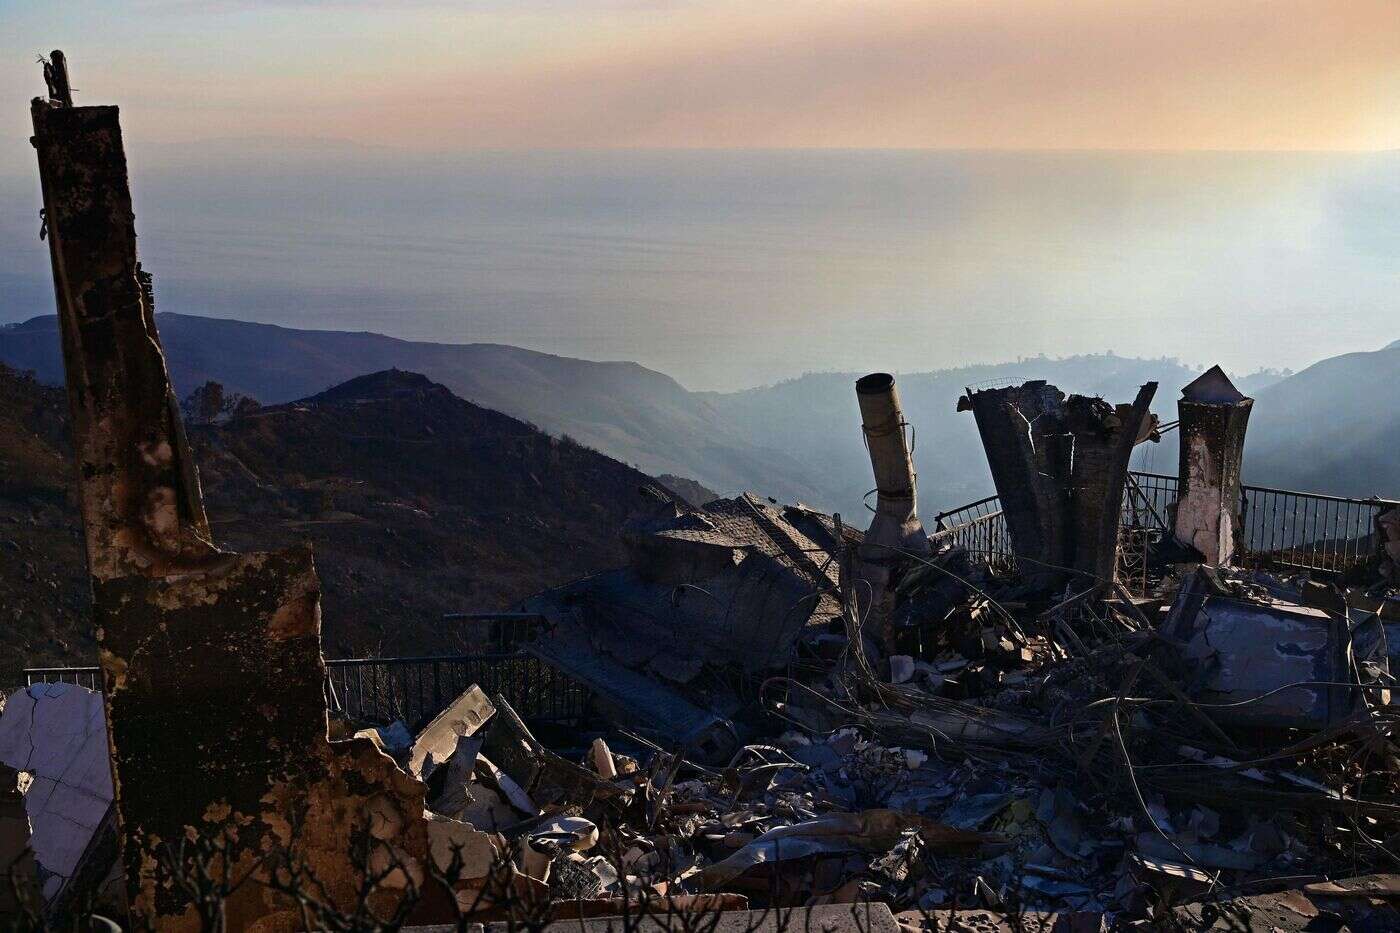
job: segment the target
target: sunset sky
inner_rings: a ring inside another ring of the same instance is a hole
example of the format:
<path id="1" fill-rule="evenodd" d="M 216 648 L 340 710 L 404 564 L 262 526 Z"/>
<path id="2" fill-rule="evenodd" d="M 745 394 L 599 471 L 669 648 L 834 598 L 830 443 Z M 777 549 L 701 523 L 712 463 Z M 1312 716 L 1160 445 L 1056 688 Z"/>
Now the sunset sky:
<path id="1" fill-rule="evenodd" d="M 62 3 L 0 0 L 0 83 L 11 102 L 2 119 L 8 138 L 27 133 L 27 113 L 14 103 L 40 89 L 35 55 L 57 46 L 69 53 L 80 103 L 121 101 L 127 133 L 157 143 L 246 136 L 347 140 L 431 150 L 532 147 L 849 147 L 1189 149 L 1378 149 L 1400 147 L 1400 1 L 1380 0 L 630 0 L 68 0 Z"/>

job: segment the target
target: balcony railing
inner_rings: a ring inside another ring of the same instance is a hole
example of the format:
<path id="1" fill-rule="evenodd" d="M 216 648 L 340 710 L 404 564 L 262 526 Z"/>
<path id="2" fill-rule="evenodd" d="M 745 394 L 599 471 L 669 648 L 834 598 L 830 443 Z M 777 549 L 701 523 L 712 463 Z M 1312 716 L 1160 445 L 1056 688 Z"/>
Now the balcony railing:
<path id="1" fill-rule="evenodd" d="M 1001 510 L 998 497 L 994 495 L 954 510 L 937 515 L 935 519 L 935 531 L 930 537 L 935 544 L 948 543 L 964 548 L 973 556 L 986 561 L 995 571 L 1009 573 L 1015 571 L 1015 561 L 1008 529 Z"/>
<path id="2" fill-rule="evenodd" d="M 1369 559 L 1376 552 L 1375 521 L 1378 514 L 1397 505 L 1395 501 L 1375 498 L 1360 499 L 1245 485 L 1243 491 L 1242 562 L 1255 566 L 1342 574 Z M 1010 538 L 997 496 L 992 496 L 938 515 L 934 540 L 958 543 L 999 570 L 1015 567 Z M 1129 472 L 1122 505 L 1121 527 L 1138 531 L 1168 530 L 1168 506 L 1177 499 L 1178 479 L 1174 475 Z"/>
<path id="3" fill-rule="evenodd" d="M 382 724 L 402 719 L 415 732 L 474 683 L 490 694 L 502 693 L 522 717 L 533 722 L 571 723 L 581 720 L 588 695 L 580 684 L 533 657 L 519 652 L 467 655 L 448 655 L 427 657 L 327 659 L 325 689 L 329 708 L 355 720 Z M 98 667 L 25 669 L 26 683 L 68 682 L 100 691 L 102 682 Z"/>

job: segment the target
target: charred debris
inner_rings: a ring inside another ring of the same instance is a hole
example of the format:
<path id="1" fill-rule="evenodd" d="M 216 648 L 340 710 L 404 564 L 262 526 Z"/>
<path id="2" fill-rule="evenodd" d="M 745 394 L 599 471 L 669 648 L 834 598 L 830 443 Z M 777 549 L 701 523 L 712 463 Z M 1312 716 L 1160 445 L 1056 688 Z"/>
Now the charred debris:
<path id="1" fill-rule="evenodd" d="M 73 105 L 61 52 L 44 66 L 50 92 L 31 106 L 67 376 L 101 670 L 101 691 L 38 682 L 7 701 L 0 727 L 0 916 L 54 923 L 95 907 L 135 929 L 390 929 L 426 923 L 585 924 L 591 928 L 780 929 L 793 922 L 856 929 L 1393 929 L 1400 925 L 1400 802 L 1391 696 L 1400 510 L 1377 499 L 1362 559 L 1327 569 L 1247 545 L 1241 487 L 1249 401 L 1215 367 L 1181 391 L 1178 422 L 1162 426 L 1149 411 L 1154 383 L 1123 404 L 1064 393 L 1043 382 L 968 391 L 956 404 L 975 418 L 998 494 L 996 510 L 926 529 L 918 513 L 915 465 L 893 376 L 872 373 L 854 386 L 876 486 L 869 525 L 748 494 L 691 506 L 658 485 L 645 487 L 623 536 L 629 563 L 530 598 L 512 613 L 462 614 L 550 675 L 507 694 L 471 686 L 421 721 L 356 722 L 340 714 L 320 648 L 319 584 L 310 548 L 236 555 L 214 543 L 155 326 L 149 275 L 140 267 L 117 108 Z M 1144 523 L 1124 520 L 1142 491 L 1128 469 L 1132 449 L 1175 427 L 1182 433 L 1177 493 Z M 530 721 L 531 694 L 564 683 L 581 705 L 569 722 Z"/>

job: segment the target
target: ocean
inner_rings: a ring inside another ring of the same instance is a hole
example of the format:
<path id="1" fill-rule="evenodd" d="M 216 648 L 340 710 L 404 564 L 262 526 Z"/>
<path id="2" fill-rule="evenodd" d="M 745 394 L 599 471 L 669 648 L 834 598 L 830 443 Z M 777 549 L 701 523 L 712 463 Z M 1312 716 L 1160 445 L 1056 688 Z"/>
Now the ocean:
<path id="1" fill-rule="evenodd" d="M 264 140 L 128 149 L 143 262 L 155 274 L 158 309 L 305 327 L 372 331 L 428 341 L 507 343 L 568 356 L 633 360 L 670 374 L 691 389 L 737 389 L 823 370 L 907 372 L 1030 356 L 1104 351 L 1226 365 L 1237 373 L 1263 367 L 1298 368 L 1324 356 L 1381 346 L 1400 337 L 1400 154 L 855 151 L 624 151 L 410 154 L 331 143 L 286 145 Z M 5 168 L 0 183 L 0 323 L 53 312 L 47 253 L 38 238 L 38 187 L 33 172 Z"/>

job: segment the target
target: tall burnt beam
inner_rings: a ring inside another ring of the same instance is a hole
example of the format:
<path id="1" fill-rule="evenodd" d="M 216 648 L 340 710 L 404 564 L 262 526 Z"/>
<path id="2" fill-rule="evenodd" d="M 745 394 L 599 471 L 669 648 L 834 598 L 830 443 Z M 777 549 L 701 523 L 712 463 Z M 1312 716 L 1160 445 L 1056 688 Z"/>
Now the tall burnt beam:
<path id="1" fill-rule="evenodd" d="M 1064 428 L 1061 417 L 1064 395 L 1054 386 L 1037 379 L 1017 386 L 968 391 L 958 402 L 958 411 L 973 411 L 1021 576 L 1036 586 L 1054 586 L 1073 557 L 1069 511 L 1069 478 L 1073 445 Z"/>
<path id="2" fill-rule="evenodd" d="M 1374 536 L 1376 543 L 1376 552 L 1381 574 L 1393 586 L 1400 582 L 1400 506 L 1393 505 L 1377 512 L 1374 521 Z"/>
<path id="3" fill-rule="evenodd" d="M 243 556 L 215 548 L 136 254 L 136 237 L 117 107 L 72 105 L 62 55 L 56 52 L 45 70 L 51 92 L 31 107 L 57 301 L 105 704 L 115 801 L 130 910 L 141 925 L 174 930 L 199 928 L 198 916 L 171 874 L 167 848 L 195 833 L 223 838 L 229 863 L 233 878 L 264 869 L 259 859 L 276 850 L 310 868 L 334 902 L 352 905 L 362 876 L 351 840 L 366 831 L 412 866 L 421 864 L 430 844 L 423 817 L 424 789 L 366 740 L 329 743 L 320 646 L 319 585 L 309 546 Z M 226 904 L 231 930 L 261 923 L 292 926 L 300 920 L 294 902 L 252 882 L 241 887 Z"/>
<path id="4" fill-rule="evenodd" d="M 1152 424 L 1150 406 L 1158 384 L 1150 381 L 1140 388 L 1133 403 L 1112 406 L 1101 399 L 1073 395 L 1065 403 L 1065 421 L 1074 441 L 1070 478 L 1071 525 L 1073 530 L 1073 569 L 1100 581 L 1113 581 L 1116 571 L 1123 495 L 1130 458 L 1135 445 L 1149 433 L 1148 426 Z"/>
<path id="5" fill-rule="evenodd" d="M 1067 399 L 1057 387 L 1038 379 L 1016 386 L 968 391 L 959 401 L 959 411 L 971 410 L 976 420 L 1021 575 L 1033 587 L 1046 589 L 1060 585 L 1069 574 L 1106 582 L 1114 578 L 1122 497 L 1130 454 L 1135 444 L 1152 435 L 1149 409 L 1157 383 L 1142 385 L 1133 404 L 1113 406 L 1101 399 L 1072 395 Z"/>
<path id="6" fill-rule="evenodd" d="M 1197 550 L 1209 566 L 1229 565 L 1240 542 L 1243 518 L 1242 467 L 1246 431 L 1253 400 L 1241 394 L 1217 364 L 1182 389 L 1178 407 L 1180 421 L 1179 488 L 1172 529 L 1176 540 Z"/>

